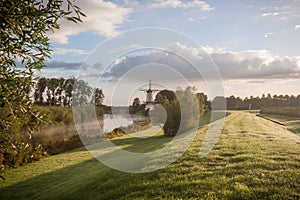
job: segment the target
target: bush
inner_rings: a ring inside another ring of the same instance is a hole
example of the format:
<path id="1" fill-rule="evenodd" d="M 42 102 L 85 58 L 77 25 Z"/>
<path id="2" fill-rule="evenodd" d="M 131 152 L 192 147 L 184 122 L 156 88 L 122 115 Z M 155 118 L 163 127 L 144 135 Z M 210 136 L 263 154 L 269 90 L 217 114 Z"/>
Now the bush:
<path id="1" fill-rule="evenodd" d="M 4 165 L 4 167 L 11 167 L 15 168 L 31 162 L 39 160 L 42 156 L 46 154 L 46 153 L 41 145 L 34 145 L 27 143 L 14 143 L 9 147 L 0 149 L 0 154 L 2 158 L 0 165 Z"/>
<path id="2" fill-rule="evenodd" d="M 111 139 L 116 137 L 120 137 L 126 134 L 121 128 L 115 128 L 114 130 L 105 134 L 107 139 Z"/>
<path id="3" fill-rule="evenodd" d="M 67 140 L 54 141 L 50 141 L 46 146 L 47 152 L 52 155 L 58 154 L 64 152 L 72 150 L 76 148 L 82 147 L 83 145 L 79 136 L 78 135 L 74 135 Z"/>

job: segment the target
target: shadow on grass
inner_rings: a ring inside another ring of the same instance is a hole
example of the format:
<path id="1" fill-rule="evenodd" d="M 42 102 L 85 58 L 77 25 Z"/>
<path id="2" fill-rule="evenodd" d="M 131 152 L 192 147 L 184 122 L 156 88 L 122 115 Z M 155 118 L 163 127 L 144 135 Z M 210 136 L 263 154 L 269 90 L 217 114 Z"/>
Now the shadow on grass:
<path id="1" fill-rule="evenodd" d="M 287 144 L 283 141 L 275 143 L 255 138 L 249 135 L 245 138 L 240 135 L 228 135 L 219 142 L 213 152 L 203 159 L 199 160 L 198 153 L 199 148 L 197 142 L 181 157 L 171 165 L 163 169 L 149 173 L 137 174 L 120 172 L 106 167 L 95 159 L 78 159 L 77 163 L 55 171 L 37 176 L 0 189 L 0 199 L 7 199 L 299 199 L 299 151 L 293 144 Z M 59 158 L 51 157 L 52 165 L 58 165 Z M 20 171 L 16 170 L 15 176 L 21 176 L 24 170 Z M 123 141 L 121 137 L 117 142 L 130 142 L 129 138 Z M 230 128 L 234 131 L 238 129 L 240 124 Z M 80 155 L 79 151 L 72 156 Z M 244 120 L 243 116 L 238 120 Z M 150 142 L 152 140 L 144 140 Z"/>
<path id="2" fill-rule="evenodd" d="M 179 174 L 169 172 L 168 168 L 149 173 L 140 174 L 124 173 L 107 167 L 95 159 L 91 159 L 83 161 L 79 159 L 77 164 L 71 165 L 51 172 L 36 176 L 0 189 L 0 199 L 88 199 L 116 199 L 125 196 L 138 198 L 145 195 L 147 198 L 161 196 L 162 198 L 165 194 L 165 188 L 169 188 L 172 192 L 178 196 L 185 196 L 181 192 L 189 188 L 189 182 L 181 186 L 172 185 L 169 181 L 175 181 L 169 176 L 174 176 L 173 179 L 177 179 L 180 174 L 184 173 L 188 175 L 191 171 L 181 172 L 182 168 L 173 167 Z M 111 141 L 120 147 L 124 146 L 124 150 L 135 152 L 147 152 L 157 150 L 172 139 L 161 135 L 147 138 L 118 138 Z M 202 119 L 201 126 L 209 123 L 211 115 L 207 114 Z M 73 157 L 78 153 L 85 151 L 85 148 L 80 148 L 63 154 L 74 153 Z M 53 158 L 53 165 L 57 165 L 59 161 Z M 196 190 L 192 192 L 195 192 L 195 198 L 200 190 Z M 205 177 L 214 176 L 211 174 L 206 174 Z M 192 163 L 197 166 L 199 162 Z M 15 175 L 22 176 L 20 172 Z M 168 174 L 164 178 L 163 174 Z M 195 159 L 199 159 L 196 155 Z M 184 179 L 184 175 L 180 178 Z M 32 171 L 33 176 L 35 172 Z"/>
<path id="3" fill-rule="evenodd" d="M 98 187 L 97 183 L 93 183 L 96 181 L 103 181 L 116 177 L 119 173 L 102 165 L 102 164 L 95 159 L 92 159 L 87 161 L 60 169 L 53 172 L 47 173 L 15 184 L 4 188 L 0 189 L 1 196 L 0 199 L 77 199 L 81 198 L 85 196 L 89 196 L 89 192 Z"/>
<path id="4" fill-rule="evenodd" d="M 111 140 L 116 146 L 118 146 L 124 150 L 126 150 L 132 152 L 143 153 L 147 152 L 154 151 L 161 148 L 167 143 L 172 140 L 172 138 L 163 136 L 164 135 L 159 135 L 161 136 L 155 136 L 147 138 L 139 138 L 135 137 L 131 138 L 119 138 Z M 126 147 L 121 147 L 124 146 Z"/>

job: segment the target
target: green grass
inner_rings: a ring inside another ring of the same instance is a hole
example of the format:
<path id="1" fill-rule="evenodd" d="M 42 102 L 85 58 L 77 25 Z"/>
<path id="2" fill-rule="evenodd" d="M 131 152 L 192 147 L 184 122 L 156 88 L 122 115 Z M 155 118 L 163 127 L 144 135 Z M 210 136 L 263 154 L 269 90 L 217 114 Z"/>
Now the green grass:
<path id="1" fill-rule="evenodd" d="M 226 119 L 222 135 L 215 147 L 205 158 L 199 159 L 198 154 L 208 126 L 204 126 L 200 129 L 194 141 L 186 153 L 175 162 L 167 167 L 157 171 L 141 174 L 124 173 L 108 168 L 96 160 L 83 148 L 62 154 L 49 157 L 37 162 L 13 170 L 5 171 L 6 181 L 0 181 L 0 198 L 5 199 L 300 199 L 300 193 L 300 143 L 300 138 L 285 129 L 281 126 L 250 113 L 242 112 L 232 112 Z M 131 151 L 144 152 L 158 148 L 170 139 L 156 134 L 155 137 L 139 139 L 127 137 L 114 139 L 119 146 Z"/>
<path id="2" fill-rule="evenodd" d="M 260 116 L 276 121 L 281 123 L 284 124 L 287 129 L 294 133 L 299 134 L 300 134 L 300 117 L 293 117 L 281 115 L 276 115 L 264 114 L 260 114 Z"/>
<path id="3" fill-rule="evenodd" d="M 294 117 L 300 117 L 300 107 L 298 106 L 291 106 L 289 107 L 271 107 L 261 108 L 260 113 L 263 114 L 280 115 L 282 115 Z"/>

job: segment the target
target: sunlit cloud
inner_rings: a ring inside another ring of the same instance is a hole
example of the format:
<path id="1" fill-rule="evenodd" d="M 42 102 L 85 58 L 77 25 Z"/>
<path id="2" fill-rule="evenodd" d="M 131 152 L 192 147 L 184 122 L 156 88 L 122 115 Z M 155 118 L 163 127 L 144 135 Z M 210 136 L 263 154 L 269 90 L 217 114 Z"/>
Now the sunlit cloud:
<path id="1" fill-rule="evenodd" d="M 274 33 L 267 33 L 263 36 L 266 38 L 268 38 L 276 34 Z"/>
<path id="2" fill-rule="evenodd" d="M 83 23 L 74 24 L 74 23 L 64 20 L 60 20 L 61 29 L 57 30 L 53 33 L 49 32 L 48 35 L 52 41 L 63 44 L 67 44 L 69 36 L 77 35 L 84 32 L 88 32 L 96 34 L 107 37 L 113 37 L 119 33 L 118 29 L 118 25 L 122 24 L 126 19 L 132 10 L 129 8 L 124 8 L 114 3 L 101 0 L 87 0 L 83 1 L 76 1 L 76 5 L 78 5 L 87 16 L 82 18 Z"/>
<path id="3" fill-rule="evenodd" d="M 203 11 L 209 11 L 214 9 L 213 7 L 206 2 L 205 1 L 197 0 L 189 1 L 185 2 L 178 0 L 165 0 L 167 1 L 162 0 L 158 0 L 151 3 L 150 8 L 187 8 L 197 8 Z"/>
<path id="4" fill-rule="evenodd" d="M 295 31 L 296 30 L 300 29 L 300 25 L 295 25 L 294 29 L 295 27 Z"/>
<path id="5" fill-rule="evenodd" d="M 273 13 L 265 13 L 261 14 L 262 17 L 273 16 L 277 16 L 281 13 L 275 12 Z"/>

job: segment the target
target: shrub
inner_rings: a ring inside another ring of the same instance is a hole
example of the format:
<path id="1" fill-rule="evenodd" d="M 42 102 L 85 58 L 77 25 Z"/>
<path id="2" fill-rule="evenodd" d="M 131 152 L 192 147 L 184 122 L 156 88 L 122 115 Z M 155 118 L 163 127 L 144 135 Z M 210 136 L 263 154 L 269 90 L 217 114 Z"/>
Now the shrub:
<path id="1" fill-rule="evenodd" d="M 83 145 L 79 136 L 78 135 L 74 135 L 67 140 L 54 141 L 50 141 L 46 146 L 47 152 L 52 155 L 58 154 L 64 152 L 72 150 L 76 148 L 82 147 Z"/>
<path id="2" fill-rule="evenodd" d="M 0 149 L 0 155 L 2 155 L 2 161 L 0 164 L 4 165 L 6 167 L 11 167 L 15 168 L 28 163 L 39 160 L 42 156 L 46 154 L 46 153 L 41 145 L 33 145 L 29 143 L 14 143 L 9 147 Z"/>

